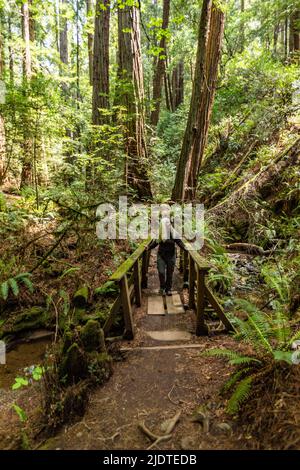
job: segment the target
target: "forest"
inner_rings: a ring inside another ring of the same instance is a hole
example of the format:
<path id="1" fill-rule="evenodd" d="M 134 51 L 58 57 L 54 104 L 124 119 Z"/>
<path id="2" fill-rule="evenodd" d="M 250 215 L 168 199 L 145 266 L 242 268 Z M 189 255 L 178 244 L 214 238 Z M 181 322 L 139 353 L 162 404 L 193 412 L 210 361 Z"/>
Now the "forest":
<path id="1" fill-rule="evenodd" d="M 300 0 L 0 0 L 0 450 L 196 450 L 300 450 Z M 193 237 L 180 237 L 173 227 L 177 211 L 187 207 L 205 210 L 200 226 L 193 212 L 187 225 L 196 238 L 202 233 L 202 246 L 193 245 Z M 157 237 L 150 231 L 148 221 L 159 206 Z M 171 221 L 166 226 L 163 210 L 167 210 Z M 141 227 L 140 213 L 146 220 L 146 229 Z M 106 224 L 98 225 L 108 210 Z"/>

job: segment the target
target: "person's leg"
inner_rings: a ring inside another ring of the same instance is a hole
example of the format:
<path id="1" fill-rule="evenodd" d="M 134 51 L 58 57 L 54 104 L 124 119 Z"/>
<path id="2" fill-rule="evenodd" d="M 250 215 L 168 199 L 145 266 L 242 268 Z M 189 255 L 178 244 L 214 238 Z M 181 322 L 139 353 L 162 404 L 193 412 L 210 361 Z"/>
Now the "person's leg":
<path id="1" fill-rule="evenodd" d="M 166 264 L 159 254 L 157 256 L 157 266 L 159 277 L 160 284 L 160 288 L 161 290 L 165 290 L 166 286 Z"/>
<path id="2" fill-rule="evenodd" d="M 175 267 L 176 259 L 174 256 L 167 261 L 167 271 L 166 288 L 166 292 L 171 291 L 172 287 L 173 275 Z"/>

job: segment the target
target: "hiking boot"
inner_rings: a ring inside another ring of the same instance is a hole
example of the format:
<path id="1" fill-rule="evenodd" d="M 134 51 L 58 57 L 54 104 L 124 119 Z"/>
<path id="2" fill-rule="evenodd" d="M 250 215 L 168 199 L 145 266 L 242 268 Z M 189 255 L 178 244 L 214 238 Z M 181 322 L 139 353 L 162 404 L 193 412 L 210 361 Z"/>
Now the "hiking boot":
<path id="1" fill-rule="evenodd" d="M 165 289 L 161 288 L 159 290 L 159 294 L 161 295 L 165 295 Z"/>
<path id="2" fill-rule="evenodd" d="M 169 290 L 167 290 L 166 293 L 167 296 L 172 296 L 172 292 Z"/>

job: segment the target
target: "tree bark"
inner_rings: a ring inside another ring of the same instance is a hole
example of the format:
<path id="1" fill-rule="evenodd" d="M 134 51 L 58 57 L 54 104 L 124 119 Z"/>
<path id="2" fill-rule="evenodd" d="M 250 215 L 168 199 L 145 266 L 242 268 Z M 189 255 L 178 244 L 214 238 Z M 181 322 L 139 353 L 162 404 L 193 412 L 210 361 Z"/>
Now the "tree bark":
<path id="1" fill-rule="evenodd" d="M 153 104 L 154 108 L 151 114 L 151 123 L 154 127 L 158 124 L 160 111 L 161 100 L 163 81 L 166 68 L 166 48 L 167 42 L 166 31 L 168 30 L 170 13 L 170 0 L 164 0 L 163 5 L 162 35 L 159 46 L 160 50 L 153 82 Z"/>
<path id="2" fill-rule="evenodd" d="M 63 65 L 68 65 L 69 63 L 68 36 L 68 21 L 66 17 L 66 14 L 65 7 L 67 4 L 67 0 L 61 0 L 59 15 L 60 20 L 59 21 L 59 49 L 60 59 Z"/>
<path id="3" fill-rule="evenodd" d="M 134 190 L 140 200 L 152 198 L 151 186 L 147 172 L 148 155 L 146 146 L 145 129 L 144 90 L 144 84 L 141 51 L 140 24 L 140 12 L 138 8 L 134 6 L 127 6 L 124 0 L 124 8 L 118 10 L 118 77 L 117 98 L 120 104 L 125 108 L 126 112 L 125 122 L 123 124 L 124 129 L 125 151 L 127 157 L 125 165 L 125 176 L 126 186 Z"/>
<path id="4" fill-rule="evenodd" d="M 5 123 L 4 116 L 0 112 L 0 185 L 2 185 L 5 175 L 4 176 L 5 171 L 6 149 L 6 142 Z M 5 68 L 4 59 L 4 45 L 2 31 L 2 12 L 1 10 L 0 27 L 0 80 L 3 80 L 4 74 L 4 66 Z M 2 98 L 0 95 L 0 107 L 2 102 Z M 3 91 L 1 88 L 0 93 Z"/>
<path id="5" fill-rule="evenodd" d="M 30 48 L 30 15 L 28 2 L 24 2 L 21 7 L 22 23 L 22 35 L 24 44 L 23 57 L 23 78 L 25 93 L 28 94 L 28 88 L 32 75 L 31 49 Z M 31 184 L 32 180 L 32 140 L 30 136 L 30 124 L 24 115 L 23 126 L 23 157 L 20 187 L 23 187 Z"/>
<path id="6" fill-rule="evenodd" d="M 92 33 L 88 32 L 87 36 L 88 42 L 88 51 L 89 71 L 90 84 L 92 87 L 93 83 L 93 48 L 94 38 Z M 93 0 L 86 0 L 87 21 L 90 22 L 92 17 L 93 17 Z"/>
<path id="7" fill-rule="evenodd" d="M 197 179 L 205 148 L 212 107 L 215 95 L 218 66 L 221 54 L 221 46 L 224 28 L 224 13 L 210 0 L 204 0 L 202 10 L 199 28 L 198 46 L 196 66 L 189 115 L 176 174 L 175 182 L 172 195 L 172 199 L 178 201 L 192 199 L 195 197 Z"/>
<path id="8" fill-rule="evenodd" d="M 92 114 L 92 123 L 95 125 L 100 125 L 109 122 L 109 116 L 102 112 L 101 109 L 109 109 L 109 93 L 110 89 L 109 82 L 109 45 L 110 23 L 110 0 L 97 0 L 96 4 L 95 21 L 94 43 L 93 66 L 93 91 Z"/>
<path id="9" fill-rule="evenodd" d="M 290 27 L 289 46 L 289 50 L 290 54 L 292 54 L 296 52 L 299 52 L 300 48 L 300 10 L 296 10 L 290 17 Z"/>
<path id="10" fill-rule="evenodd" d="M 183 103 L 184 99 L 184 63 L 182 59 L 173 70 L 172 79 L 172 90 L 173 96 L 174 110 L 175 110 Z"/>
<path id="11" fill-rule="evenodd" d="M 21 7 L 22 21 L 22 34 L 24 43 L 23 58 L 23 77 L 25 81 L 29 81 L 31 79 L 32 71 L 31 55 L 30 44 L 30 18 L 29 7 L 28 2 L 24 2 Z"/>
<path id="12" fill-rule="evenodd" d="M 245 44 L 245 27 L 243 15 L 245 11 L 245 0 L 240 0 L 240 10 L 242 18 L 241 17 L 240 30 L 240 52 L 243 52 Z"/>

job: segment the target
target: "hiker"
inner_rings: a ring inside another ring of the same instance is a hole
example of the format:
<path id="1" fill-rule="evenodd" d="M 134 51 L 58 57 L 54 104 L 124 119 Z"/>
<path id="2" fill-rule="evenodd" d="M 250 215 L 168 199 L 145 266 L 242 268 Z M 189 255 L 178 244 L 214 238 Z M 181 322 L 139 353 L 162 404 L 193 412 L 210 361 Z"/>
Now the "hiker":
<path id="1" fill-rule="evenodd" d="M 163 231 L 165 236 L 160 236 L 160 240 L 152 240 L 147 250 L 152 250 L 158 246 L 157 261 L 157 266 L 159 277 L 160 284 L 160 288 L 159 293 L 163 295 L 171 296 L 172 283 L 174 270 L 176 262 L 176 249 L 175 242 L 179 247 L 184 248 L 183 242 L 177 237 L 175 232 L 170 223 L 169 219 L 161 221 L 164 226 Z"/>

